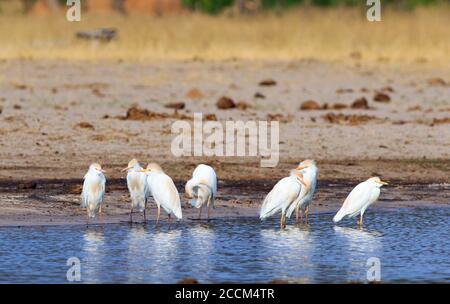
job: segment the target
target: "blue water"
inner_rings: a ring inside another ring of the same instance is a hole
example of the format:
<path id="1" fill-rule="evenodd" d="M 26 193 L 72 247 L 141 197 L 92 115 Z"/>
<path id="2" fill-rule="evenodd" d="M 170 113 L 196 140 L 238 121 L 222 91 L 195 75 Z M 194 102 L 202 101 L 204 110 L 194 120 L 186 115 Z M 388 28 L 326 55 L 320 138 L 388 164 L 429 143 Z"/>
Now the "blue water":
<path id="1" fill-rule="evenodd" d="M 164 224 L 157 230 L 151 222 L 147 225 L 112 224 L 86 227 L 82 225 L 77 226 L 11 227 L 0 228 L 0 283 L 66 283 L 67 259 L 76 256 L 81 262 L 81 283 L 174 283 L 183 278 L 192 277 L 203 283 L 240 282 L 267 282 L 274 279 L 309 283 L 358 281 L 366 283 L 367 258 L 378 257 L 381 263 L 381 281 L 386 282 L 450 282 L 450 225 L 449 220 L 450 208 L 404 208 L 393 211 L 374 211 L 366 213 L 364 230 L 356 229 L 355 221 L 348 221 L 336 227 L 331 221 L 332 214 L 311 214 L 309 226 L 296 227 L 290 224 L 285 231 L 279 231 L 277 218 L 261 223 L 257 218 L 217 219 L 208 223 L 185 220 L 169 228 Z"/>

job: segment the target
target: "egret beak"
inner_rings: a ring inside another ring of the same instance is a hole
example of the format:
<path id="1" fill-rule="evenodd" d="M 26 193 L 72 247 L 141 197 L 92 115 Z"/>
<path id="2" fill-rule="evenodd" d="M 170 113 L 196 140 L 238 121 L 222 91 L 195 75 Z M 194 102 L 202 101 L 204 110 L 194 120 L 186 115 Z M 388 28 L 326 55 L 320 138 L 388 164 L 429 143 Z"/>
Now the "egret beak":
<path id="1" fill-rule="evenodd" d="M 149 171 L 146 169 L 141 169 L 137 172 L 142 172 L 145 173 Z"/>
<path id="2" fill-rule="evenodd" d="M 379 183 L 383 185 L 389 185 L 389 183 L 384 181 L 379 180 L 381 181 Z"/>
<path id="3" fill-rule="evenodd" d="M 128 170 L 134 168 L 132 167 L 127 167 L 123 169 L 122 168 L 121 172 L 128 171 Z"/>
<path id="4" fill-rule="evenodd" d="M 300 171 L 308 167 L 304 166 L 299 166 L 295 169 L 299 171 Z"/>
<path id="5" fill-rule="evenodd" d="M 106 171 L 102 169 L 98 170 L 103 173 L 106 173 Z"/>

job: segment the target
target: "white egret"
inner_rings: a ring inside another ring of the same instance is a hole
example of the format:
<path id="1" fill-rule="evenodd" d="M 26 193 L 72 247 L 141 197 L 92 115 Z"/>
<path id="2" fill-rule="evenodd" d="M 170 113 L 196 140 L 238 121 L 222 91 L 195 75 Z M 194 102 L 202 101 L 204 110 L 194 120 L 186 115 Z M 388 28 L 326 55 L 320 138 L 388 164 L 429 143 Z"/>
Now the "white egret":
<path id="1" fill-rule="evenodd" d="M 305 220 L 308 224 L 309 207 L 312 202 L 314 194 L 316 189 L 317 181 L 317 173 L 318 169 L 314 160 L 305 160 L 298 164 L 298 167 L 295 169 L 300 172 L 303 177 L 304 185 L 301 190 L 300 194 L 298 198 L 295 202 L 290 205 L 287 211 L 287 217 L 290 218 L 294 210 L 296 211 L 296 224 L 298 223 L 299 213 L 300 210 L 300 223 L 303 219 L 303 210 L 305 213 Z"/>
<path id="2" fill-rule="evenodd" d="M 383 185 L 387 185 L 388 183 L 383 181 L 378 177 L 372 177 L 367 180 L 357 185 L 350 193 L 347 197 L 343 204 L 341 208 L 334 217 L 333 220 L 336 223 L 343 219 L 345 217 L 353 218 L 359 214 L 360 218 L 357 225 L 362 226 L 363 222 L 363 216 L 366 209 L 373 203 L 377 200 L 380 194 L 380 189 Z"/>
<path id="3" fill-rule="evenodd" d="M 280 227 L 283 229 L 286 225 L 286 211 L 288 207 L 298 199 L 301 192 L 302 185 L 306 187 L 302 174 L 297 170 L 291 170 L 290 176 L 284 178 L 279 181 L 269 193 L 264 200 L 260 212 L 260 219 L 262 220 L 273 215 L 278 212 L 281 211 Z"/>
<path id="4" fill-rule="evenodd" d="M 209 221 L 210 213 L 210 209 L 211 205 L 214 209 L 214 201 L 216 196 L 217 190 L 217 177 L 215 172 L 213 168 L 207 165 L 201 164 L 195 168 L 193 172 L 192 177 L 186 184 L 185 188 L 186 194 L 191 198 L 195 198 L 189 201 L 195 208 L 199 208 L 199 220 L 201 217 L 202 209 L 205 204 L 207 204 L 207 218 Z"/>
<path id="5" fill-rule="evenodd" d="M 103 203 L 105 188 L 106 179 L 104 175 L 105 171 L 102 169 L 101 165 L 97 163 L 94 163 L 90 165 L 88 172 L 85 174 L 81 198 L 81 207 L 86 208 L 87 212 L 87 223 L 89 223 L 89 218 L 95 218 L 97 212 L 101 213 L 101 204 Z"/>
<path id="6" fill-rule="evenodd" d="M 141 170 L 141 172 L 145 172 L 147 175 L 147 184 L 152 195 L 156 203 L 158 208 L 157 219 L 156 223 L 158 226 L 160 215 L 160 211 L 161 205 L 168 214 L 169 224 L 171 218 L 171 214 L 174 214 L 178 219 L 182 219 L 182 215 L 180 197 L 176 187 L 173 181 L 169 176 L 165 174 L 161 167 L 155 163 L 149 163 L 146 169 Z"/>
<path id="7" fill-rule="evenodd" d="M 146 174 L 142 172 L 142 168 L 139 163 L 136 159 L 132 159 L 128 164 L 128 166 L 121 171 L 128 171 L 127 176 L 127 183 L 128 189 L 130 193 L 131 203 L 130 218 L 130 222 L 132 222 L 132 214 L 136 208 L 139 212 L 143 212 L 144 220 L 146 222 L 146 210 L 148 195 L 148 191 L 146 179 Z"/>

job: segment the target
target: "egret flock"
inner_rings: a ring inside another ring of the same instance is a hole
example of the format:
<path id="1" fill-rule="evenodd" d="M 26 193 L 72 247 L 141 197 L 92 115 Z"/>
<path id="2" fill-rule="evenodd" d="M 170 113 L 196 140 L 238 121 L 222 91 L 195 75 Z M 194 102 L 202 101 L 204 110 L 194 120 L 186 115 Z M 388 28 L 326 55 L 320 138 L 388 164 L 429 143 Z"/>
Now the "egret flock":
<path id="1" fill-rule="evenodd" d="M 295 169 L 291 170 L 289 176 L 280 179 L 263 200 L 259 215 L 261 220 L 281 212 L 280 223 L 281 230 L 286 227 L 286 217 L 290 218 L 295 210 L 296 218 L 296 223 L 303 223 L 303 216 L 308 224 L 309 210 L 316 190 L 318 169 L 314 160 L 303 160 Z M 130 223 L 134 212 L 143 213 L 144 221 L 146 221 L 146 207 L 151 194 L 158 208 L 156 223 L 158 225 L 160 217 L 161 206 L 167 214 L 169 223 L 173 214 L 178 219 L 182 219 L 181 199 L 177 189 L 171 177 L 167 175 L 157 163 L 151 163 L 144 169 L 136 159 L 132 159 L 122 171 L 127 173 L 127 184 L 130 195 Z M 192 173 L 192 178 L 185 184 L 185 193 L 191 205 L 199 210 L 198 218 L 201 219 L 202 208 L 206 205 L 208 221 L 210 217 L 210 208 L 214 207 L 214 203 L 217 193 L 217 175 L 211 166 L 199 164 Z M 360 215 L 357 224 L 362 227 L 364 214 L 367 208 L 379 198 L 381 186 L 388 184 L 377 177 L 372 177 L 359 184 L 349 193 L 342 206 L 332 220 L 336 223 L 345 218 L 352 218 Z M 105 172 L 99 163 L 92 163 L 84 177 L 83 187 L 81 197 L 81 207 L 86 208 L 87 220 L 95 218 L 97 214 L 101 215 L 106 183 Z"/>

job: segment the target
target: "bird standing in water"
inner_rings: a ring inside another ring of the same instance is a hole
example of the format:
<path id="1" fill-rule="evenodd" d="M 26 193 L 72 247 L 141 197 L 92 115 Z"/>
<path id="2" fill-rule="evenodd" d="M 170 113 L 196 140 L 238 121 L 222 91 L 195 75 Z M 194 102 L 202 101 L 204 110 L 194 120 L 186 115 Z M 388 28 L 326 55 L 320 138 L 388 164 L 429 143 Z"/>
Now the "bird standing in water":
<path id="1" fill-rule="evenodd" d="M 81 207 L 86 208 L 87 212 L 87 224 L 90 218 L 95 218 L 97 212 L 101 212 L 101 205 L 103 202 L 105 190 L 106 179 L 104 175 L 105 171 L 102 169 L 101 165 L 97 163 L 94 163 L 90 165 L 88 172 L 85 174 L 81 198 Z"/>
<path id="2" fill-rule="evenodd" d="M 145 172 L 147 175 L 147 184 L 150 191 L 157 205 L 158 209 L 156 224 L 158 226 L 160 215 L 160 208 L 162 207 L 168 214 L 168 220 L 170 225 L 170 220 L 172 214 L 179 219 L 181 219 L 182 215 L 180 197 L 177 189 L 173 181 L 169 176 L 165 174 L 161 167 L 155 163 L 149 163 L 146 169 L 142 169 L 141 172 Z"/>
<path id="3" fill-rule="evenodd" d="M 199 214 L 198 219 L 201 219 L 202 208 L 206 203 L 207 207 L 207 218 L 209 221 L 210 215 L 210 209 L 211 205 L 214 209 L 214 201 L 217 191 L 217 177 L 215 172 L 213 168 L 207 165 L 201 164 L 195 168 L 193 172 L 192 177 L 186 184 L 185 189 L 186 194 L 191 198 L 190 202 L 194 207 L 199 209 Z"/>
<path id="4" fill-rule="evenodd" d="M 357 223 L 361 228 L 363 224 L 363 216 L 367 208 L 373 203 L 377 200 L 380 194 L 380 189 L 383 185 L 387 185 L 388 183 L 383 181 L 378 177 L 372 177 L 367 180 L 357 185 L 350 193 L 347 197 L 343 204 L 341 208 L 334 217 L 333 220 L 336 223 L 340 221 L 345 217 L 352 218 L 359 214 L 360 217 Z"/>
<path id="5" fill-rule="evenodd" d="M 304 184 L 302 187 L 299 197 L 295 202 L 290 205 L 287 211 L 287 216 L 289 219 L 295 209 L 296 215 L 296 225 L 299 221 L 299 212 L 300 214 L 300 223 L 303 219 L 303 212 L 305 212 L 305 221 L 308 225 L 309 207 L 312 202 L 314 194 L 316 189 L 317 181 L 317 173 L 318 169 L 314 160 L 303 160 L 298 166 L 295 170 L 299 171 L 303 178 Z"/>
<path id="6" fill-rule="evenodd" d="M 130 193 L 131 203 L 130 218 L 130 222 L 132 222 L 132 215 L 137 208 L 138 212 L 143 212 L 144 220 L 146 222 L 146 210 L 148 195 L 148 189 L 146 179 L 146 174 L 142 172 L 142 168 L 139 163 L 136 159 L 132 159 L 128 164 L 128 166 L 121 171 L 127 171 L 127 183 L 128 189 Z"/>
<path id="7" fill-rule="evenodd" d="M 262 220 L 267 218 L 281 211 L 280 228 L 284 229 L 286 225 L 286 211 L 290 205 L 294 203 L 298 200 L 301 193 L 301 189 L 307 186 L 300 171 L 294 169 L 290 171 L 290 176 L 284 178 L 279 181 L 278 182 L 269 193 L 264 200 L 260 212 L 260 219 Z"/>

